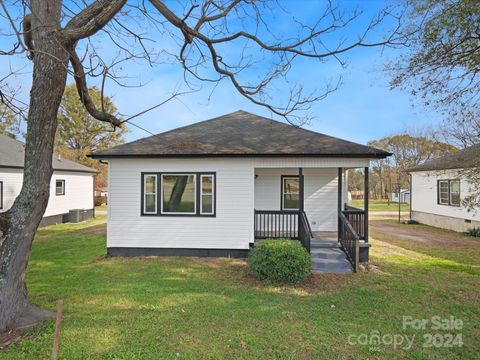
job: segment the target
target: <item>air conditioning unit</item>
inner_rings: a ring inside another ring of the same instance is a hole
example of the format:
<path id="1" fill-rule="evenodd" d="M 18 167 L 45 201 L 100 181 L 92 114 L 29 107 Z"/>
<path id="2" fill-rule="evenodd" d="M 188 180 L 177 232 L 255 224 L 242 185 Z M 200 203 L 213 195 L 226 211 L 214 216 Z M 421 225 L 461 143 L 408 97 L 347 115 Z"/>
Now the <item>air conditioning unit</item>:
<path id="1" fill-rule="evenodd" d="M 72 223 L 77 223 L 82 222 L 84 218 L 84 214 L 85 210 L 81 209 L 73 209 L 69 211 L 69 222 Z"/>

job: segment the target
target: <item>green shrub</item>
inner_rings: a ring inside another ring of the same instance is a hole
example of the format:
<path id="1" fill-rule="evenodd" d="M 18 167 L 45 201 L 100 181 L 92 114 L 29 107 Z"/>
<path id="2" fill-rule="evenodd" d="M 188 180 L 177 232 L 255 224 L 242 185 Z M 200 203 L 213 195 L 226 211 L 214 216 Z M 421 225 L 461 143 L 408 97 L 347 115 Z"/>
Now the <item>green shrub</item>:
<path id="1" fill-rule="evenodd" d="M 311 268 L 311 259 L 310 255 L 300 242 L 286 239 L 272 239 L 262 241 L 251 250 L 247 261 L 249 270 L 252 275 L 263 280 L 267 279 L 273 282 L 294 284 L 302 282 L 310 274 Z"/>
<path id="2" fill-rule="evenodd" d="M 94 205 L 96 206 L 100 206 L 104 204 L 106 204 L 107 199 L 106 198 L 105 196 L 95 196 L 94 201 Z"/>
<path id="3" fill-rule="evenodd" d="M 467 235 L 470 236 L 476 237 L 480 237 L 480 228 L 473 227 L 475 228 L 472 228 L 467 231 Z"/>

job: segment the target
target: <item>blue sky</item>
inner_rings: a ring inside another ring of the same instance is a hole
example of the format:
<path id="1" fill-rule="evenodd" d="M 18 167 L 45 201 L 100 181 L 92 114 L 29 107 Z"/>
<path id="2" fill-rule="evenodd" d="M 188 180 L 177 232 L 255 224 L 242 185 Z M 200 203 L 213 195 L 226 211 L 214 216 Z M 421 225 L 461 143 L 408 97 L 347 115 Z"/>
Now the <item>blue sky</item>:
<path id="1" fill-rule="evenodd" d="M 338 76 L 342 75 L 342 86 L 335 92 L 313 106 L 310 113 L 314 118 L 305 128 L 362 143 L 410 128 L 434 125 L 440 122 L 440 116 L 416 103 L 413 108 L 411 97 L 405 91 L 389 89 L 390 75 L 383 71 L 385 63 L 399 55 L 401 50 L 393 49 L 369 48 L 354 50 L 341 57 L 349 64 L 344 71 L 334 60 L 323 63 L 309 59 L 296 61 L 290 75 L 290 80 L 302 85 L 308 90 L 321 89 L 325 81 L 335 82 Z M 204 84 L 202 90 L 182 97 L 135 119 L 134 123 L 156 133 L 203 120 L 241 109 L 261 115 L 281 120 L 264 108 L 253 104 L 235 92 L 233 87 L 226 79 L 218 86 L 210 97 L 212 86 Z M 112 97 L 122 114 L 134 114 L 156 104 L 164 99 L 177 87 L 183 88 L 183 72 L 178 63 L 166 64 L 152 69 L 144 63 L 126 63 L 121 70 L 135 82 L 147 83 L 141 88 L 122 88 L 107 82 L 106 93 Z M 365 28 L 368 20 L 386 4 L 382 1 L 352 1 L 345 0 L 338 2 L 341 10 L 352 11 L 355 7 L 364 10 L 364 15 L 344 32 L 332 35 L 325 41 L 332 44 L 341 36 L 351 40 Z M 296 1 L 287 1 L 283 4 L 298 18 L 308 22 L 315 21 L 323 4 L 312 0 Z M 26 101 L 31 80 L 30 65 L 24 58 L 7 59 L 1 57 L 1 69 L 25 66 L 23 73 L 10 81 L 23 88 L 21 95 Z M 150 35 L 158 40 L 153 46 L 178 53 L 179 47 L 169 38 L 159 38 L 159 34 L 152 31 Z M 279 82 L 271 93 L 276 103 L 280 104 L 287 99 L 285 91 L 289 84 Z M 292 37 L 291 22 L 275 21 L 273 31 Z M 100 37 L 97 42 L 102 44 L 102 53 L 107 57 L 112 56 L 115 50 L 112 44 Z M 128 142 L 149 135 L 143 131 L 130 125 L 131 132 L 127 135 Z M 247 74 L 243 79 L 248 80 L 265 70 L 266 63 L 262 62 L 254 71 Z M 379 39 L 393 22 L 388 22 L 371 35 L 375 39 Z M 230 45 L 224 50 L 233 56 L 238 49 Z M 4 47 L 6 42 L 0 38 L 0 46 Z M 96 80 L 91 80 L 89 85 L 96 85 Z"/>

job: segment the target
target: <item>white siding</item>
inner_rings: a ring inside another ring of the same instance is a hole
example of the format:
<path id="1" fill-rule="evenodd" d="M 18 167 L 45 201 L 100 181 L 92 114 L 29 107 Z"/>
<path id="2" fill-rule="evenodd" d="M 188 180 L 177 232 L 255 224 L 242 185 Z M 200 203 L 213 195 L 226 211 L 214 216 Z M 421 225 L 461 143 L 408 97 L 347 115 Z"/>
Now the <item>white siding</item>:
<path id="1" fill-rule="evenodd" d="M 437 202 L 437 181 L 443 179 L 457 179 L 462 177 L 454 170 L 448 171 L 416 172 L 412 173 L 412 181 L 411 204 L 412 211 L 416 211 L 445 216 L 464 219 L 480 221 L 480 212 L 468 212 L 466 208 L 462 206 L 458 207 L 454 206 L 440 205 Z M 469 194 L 469 190 L 471 186 L 465 179 L 461 179 L 460 191 L 462 199 Z"/>
<path id="2" fill-rule="evenodd" d="M 22 186 L 23 174 L 23 169 L 18 169 L 0 168 L 0 179 L 3 183 L 3 205 L 1 210 L 0 208 L 0 212 L 4 212 L 11 208 L 16 198 L 20 192 Z"/>
<path id="3" fill-rule="evenodd" d="M 91 209 L 94 207 L 93 196 L 93 174 L 70 172 L 57 172 L 56 170 L 52 176 L 50 187 L 50 198 L 45 212 L 44 217 L 67 213 L 72 209 Z M 2 168 L 0 171 L 0 179 L 3 183 L 3 207 L 0 212 L 3 212 L 9 209 L 20 192 L 22 186 L 23 176 L 23 169 L 12 169 Z M 57 179 L 65 180 L 65 195 L 59 196 L 55 195 L 55 182 Z"/>
<path id="4" fill-rule="evenodd" d="M 44 215 L 45 217 L 53 215 L 68 213 L 71 209 L 94 209 L 94 204 L 93 195 L 94 177 L 92 174 L 84 173 L 55 171 L 52 176 L 50 187 L 50 198 Z M 65 180 L 65 195 L 55 195 L 55 180 Z"/>
<path id="5" fill-rule="evenodd" d="M 107 247 L 138 247 L 183 248 L 238 249 L 248 249 L 253 237 L 254 185 L 254 171 L 251 159 L 115 159 L 110 161 L 109 188 L 109 217 L 107 233 Z M 216 172 L 216 217 L 160 216 L 140 216 L 141 196 L 141 172 L 188 172 Z"/>
<path id="6" fill-rule="evenodd" d="M 313 231 L 335 231 L 337 228 L 337 220 L 336 216 L 337 212 L 338 180 L 338 170 L 335 168 L 307 168 L 303 170 L 304 176 L 305 194 L 305 211 Z M 298 169 L 263 169 L 255 169 L 255 209 L 260 210 L 280 210 L 281 206 L 281 175 L 298 175 Z"/>

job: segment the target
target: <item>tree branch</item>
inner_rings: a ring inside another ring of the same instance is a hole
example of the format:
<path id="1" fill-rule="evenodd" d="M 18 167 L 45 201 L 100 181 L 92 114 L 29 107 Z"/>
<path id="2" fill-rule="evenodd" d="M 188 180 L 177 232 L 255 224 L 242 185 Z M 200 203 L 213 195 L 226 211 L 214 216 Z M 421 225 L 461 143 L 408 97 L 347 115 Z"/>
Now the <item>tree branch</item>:
<path id="1" fill-rule="evenodd" d="M 63 30 L 64 36 L 71 41 L 76 41 L 91 36 L 103 28 L 122 8 L 126 2 L 126 0 L 98 0 L 93 3 L 84 9 L 70 20 Z"/>
<path id="2" fill-rule="evenodd" d="M 120 126 L 122 122 L 118 118 L 111 114 L 98 110 L 92 100 L 89 93 L 85 74 L 82 63 L 80 59 L 73 48 L 70 51 L 70 61 L 72 65 L 74 72 L 74 76 L 76 84 L 77 90 L 81 100 L 89 114 L 97 120 L 110 123 L 116 127 Z"/>

